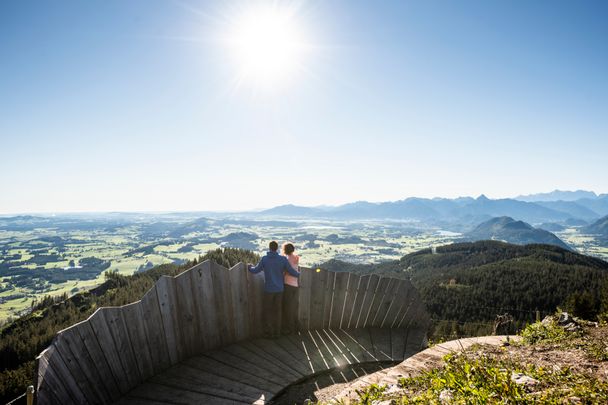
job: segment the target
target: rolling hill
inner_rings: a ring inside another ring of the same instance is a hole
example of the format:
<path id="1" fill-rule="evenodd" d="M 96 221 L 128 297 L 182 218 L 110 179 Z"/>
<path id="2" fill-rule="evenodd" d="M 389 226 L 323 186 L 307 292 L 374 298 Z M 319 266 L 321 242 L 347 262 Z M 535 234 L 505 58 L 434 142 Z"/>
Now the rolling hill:
<path id="1" fill-rule="evenodd" d="M 517 221 L 510 217 L 504 216 L 491 219 L 478 225 L 475 229 L 465 234 L 465 238 L 472 241 L 483 240 L 501 240 L 509 243 L 525 245 L 528 244 L 546 244 L 558 246 L 567 249 L 572 249 L 555 235 L 547 230 L 535 228 L 528 224 L 522 221 Z"/>
<path id="2" fill-rule="evenodd" d="M 470 243 L 457 243 L 408 254 L 399 260 L 387 262 L 377 265 L 356 265 L 336 260 L 332 260 L 321 266 L 330 270 L 364 273 L 383 273 L 410 278 L 419 291 L 431 315 L 436 319 L 446 319 L 464 322 L 493 320 L 497 314 L 508 311 L 519 321 L 531 320 L 536 309 L 544 313 L 552 313 L 558 306 L 566 304 L 569 298 L 587 291 L 593 298 L 594 310 L 599 311 L 602 286 L 608 282 L 608 262 L 550 245 L 529 245 L 523 246 L 494 241 L 481 241 Z"/>
<path id="3" fill-rule="evenodd" d="M 606 217 L 601 218 L 595 222 L 583 228 L 583 231 L 587 233 L 597 235 L 597 237 L 607 242 L 608 242 L 608 216 L 604 216 Z"/>

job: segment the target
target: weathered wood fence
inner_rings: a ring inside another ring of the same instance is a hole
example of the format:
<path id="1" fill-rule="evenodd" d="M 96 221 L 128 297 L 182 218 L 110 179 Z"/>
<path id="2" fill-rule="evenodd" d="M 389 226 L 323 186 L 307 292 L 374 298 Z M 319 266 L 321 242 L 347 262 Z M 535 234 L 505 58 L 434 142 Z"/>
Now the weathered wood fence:
<path id="1" fill-rule="evenodd" d="M 120 307 L 102 307 L 86 320 L 59 332 L 50 346 L 37 357 L 37 404 L 58 403 L 107 403 L 114 402 L 151 377 L 186 359 L 236 342 L 261 336 L 263 284 L 263 274 L 251 274 L 242 263 L 228 269 L 208 260 L 174 277 L 162 276 L 140 301 Z M 417 292 L 408 280 L 367 275 L 312 270 L 303 268 L 300 279 L 298 324 L 301 331 L 320 329 L 395 328 L 425 328 L 428 324 L 428 317 Z"/>

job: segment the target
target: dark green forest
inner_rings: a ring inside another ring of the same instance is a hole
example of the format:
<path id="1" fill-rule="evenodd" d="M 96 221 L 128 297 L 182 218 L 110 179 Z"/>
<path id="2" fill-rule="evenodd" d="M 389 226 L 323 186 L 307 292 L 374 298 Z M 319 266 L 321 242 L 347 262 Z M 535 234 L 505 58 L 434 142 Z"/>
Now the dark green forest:
<path id="1" fill-rule="evenodd" d="M 399 260 L 376 265 L 356 265 L 333 260 L 322 265 L 329 270 L 354 271 L 360 273 L 380 273 L 409 278 L 419 291 L 430 315 L 441 327 L 443 335 L 448 330 L 463 335 L 488 332 L 497 316 L 507 313 L 514 318 L 516 328 L 524 326 L 526 322 L 534 321 L 537 309 L 542 316 L 552 313 L 559 307 L 587 319 L 595 320 L 601 312 L 608 312 L 608 263 L 602 260 L 582 255 L 553 245 L 516 245 L 495 241 L 480 241 L 472 243 L 458 243 L 412 253 Z"/>
<path id="2" fill-rule="evenodd" d="M 4 326 L 0 333 L 0 403 L 4 403 L 22 394 L 27 386 L 33 383 L 35 357 L 49 345 L 57 332 L 90 316 L 97 308 L 105 306 L 119 306 L 139 300 L 154 284 L 163 275 L 174 276 L 202 261 L 210 259 L 226 267 L 231 267 L 239 262 L 252 263 L 259 261 L 259 256 L 253 252 L 232 248 L 225 248 L 211 251 L 195 260 L 180 265 L 164 264 L 147 271 L 125 276 L 109 271 L 105 273 L 106 281 L 96 288 L 73 296 L 46 297 L 39 302 L 33 304 L 32 312 Z"/>

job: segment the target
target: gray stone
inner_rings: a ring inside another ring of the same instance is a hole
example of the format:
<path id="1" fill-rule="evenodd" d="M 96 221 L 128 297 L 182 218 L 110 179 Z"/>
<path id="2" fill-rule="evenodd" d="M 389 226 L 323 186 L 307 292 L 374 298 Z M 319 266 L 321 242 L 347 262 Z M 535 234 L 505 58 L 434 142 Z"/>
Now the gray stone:
<path id="1" fill-rule="evenodd" d="M 539 381 L 522 373 L 519 373 L 513 372 L 511 376 L 511 380 L 514 382 L 519 385 L 523 385 L 526 387 L 530 387 L 535 385 L 539 383 Z"/>

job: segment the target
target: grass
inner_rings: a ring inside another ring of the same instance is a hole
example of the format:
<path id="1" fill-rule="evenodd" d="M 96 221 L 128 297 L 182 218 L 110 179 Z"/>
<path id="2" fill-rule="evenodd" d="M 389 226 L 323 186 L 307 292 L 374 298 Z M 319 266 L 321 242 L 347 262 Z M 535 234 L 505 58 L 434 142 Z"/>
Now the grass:
<path id="1" fill-rule="evenodd" d="M 605 374 L 608 351 L 606 344 L 608 333 L 608 326 L 599 327 L 583 325 L 579 330 L 571 332 L 564 330 L 554 320 L 539 322 L 528 326 L 522 333 L 523 342 L 505 347 L 475 345 L 463 352 L 447 354 L 443 359 L 443 365 L 430 371 L 425 371 L 414 377 L 400 378 L 397 385 L 388 390 L 387 386 L 371 385 L 357 392 L 358 400 L 348 403 L 369 405 L 378 403 L 403 404 L 523 404 L 531 403 L 556 404 L 574 403 L 591 404 L 608 403 L 608 383 Z M 524 384 L 521 380 L 522 376 L 528 380 Z"/>

